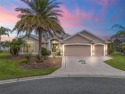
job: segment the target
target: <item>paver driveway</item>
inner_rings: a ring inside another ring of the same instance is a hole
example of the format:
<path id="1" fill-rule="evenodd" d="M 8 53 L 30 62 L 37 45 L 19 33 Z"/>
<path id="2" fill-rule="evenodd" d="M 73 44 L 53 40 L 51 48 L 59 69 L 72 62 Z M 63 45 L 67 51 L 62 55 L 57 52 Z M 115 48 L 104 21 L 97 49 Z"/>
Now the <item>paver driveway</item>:
<path id="1" fill-rule="evenodd" d="M 99 57 L 95 56 L 91 57 L 83 57 L 69 56 L 65 56 L 64 58 L 63 56 L 63 61 L 62 66 L 61 68 L 52 74 L 50 75 L 55 76 L 72 76 L 70 77 L 75 76 L 117 76 L 115 77 L 120 76 L 125 76 L 125 71 L 120 70 L 112 67 L 104 63 L 103 61 L 110 59 L 111 59 L 111 58 L 107 56 Z M 86 62 L 86 64 L 82 64 L 82 62 L 78 62 L 81 60 L 85 60 Z"/>

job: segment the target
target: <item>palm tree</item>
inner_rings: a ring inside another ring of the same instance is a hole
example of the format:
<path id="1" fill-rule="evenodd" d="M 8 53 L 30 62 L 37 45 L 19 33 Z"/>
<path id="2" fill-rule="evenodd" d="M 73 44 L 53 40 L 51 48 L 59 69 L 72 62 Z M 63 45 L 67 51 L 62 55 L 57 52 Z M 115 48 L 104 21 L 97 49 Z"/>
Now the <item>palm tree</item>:
<path id="1" fill-rule="evenodd" d="M 21 18 L 17 23 L 14 28 L 14 30 L 17 30 L 19 35 L 20 32 L 25 32 L 28 36 L 33 31 L 37 32 L 37 33 L 39 37 L 39 54 L 41 51 L 42 34 L 42 32 L 47 31 L 45 32 L 49 32 L 49 34 L 53 36 L 55 33 L 59 33 L 60 34 L 64 33 L 64 31 L 60 24 L 58 17 L 62 17 L 62 13 L 64 13 L 59 9 L 60 7 L 58 6 L 62 3 L 57 2 L 54 0 L 20 0 L 23 2 L 29 7 L 25 8 L 16 8 L 16 12 L 17 11 L 21 12 L 21 14 L 17 16 L 20 18 Z"/>
<path id="2" fill-rule="evenodd" d="M 125 28 L 122 26 L 118 24 L 116 24 L 111 27 L 113 28 L 118 28 L 119 30 L 116 34 L 111 37 L 112 38 L 119 38 L 122 34 L 125 38 Z M 125 41 L 125 40 L 124 39 L 124 41 Z"/>
<path id="3" fill-rule="evenodd" d="M 9 37 L 9 33 L 8 32 L 12 30 L 9 29 L 4 27 L 0 27 L 0 51 L 1 49 L 1 36 L 4 35 L 8 35 Z"/>

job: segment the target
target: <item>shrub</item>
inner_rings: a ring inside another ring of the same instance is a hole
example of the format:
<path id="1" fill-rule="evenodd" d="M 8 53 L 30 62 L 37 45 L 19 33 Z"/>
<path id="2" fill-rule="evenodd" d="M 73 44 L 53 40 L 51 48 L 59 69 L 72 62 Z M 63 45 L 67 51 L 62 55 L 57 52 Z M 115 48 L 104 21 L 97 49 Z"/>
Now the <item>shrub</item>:
<path id="1" fill-rule="evenodd" d="M 115 50 L 114 47 L 114 43 L 112 42 L 111 41 L 108 45 L 108 53 L 109 55 L 113 54 Z"/>
<path id="2" fill-rule="evenodd" d="M 17 56 L 20 50 L 21 46 L 26 44 L 26 42 L 20 38 L 16 39 L 13 39 L 12 42 L 8 41 L 6 41 L 3 45 L 3 47 L 7 48 L 5 47 L 10 48 L 10 52 L 13 56 Z"/>
<path id="3" fill-rule="evenodd" d="M 41 55 L 46 56 L 47 54 L 47 49 L 42 47 L 41 54 Z"/>
<path id="4" fill-rule="evenodd" d="M 56 53 L 57 56 L 61 56 L 61 52 L 59 48 Z"/>
<path id="5" fill-rule="evenodd" d="M 56 54 L 57 53 L 53 52 L 53 58 L 56 58 Z"/>
<path id="6" fill-rule="evenodd" d="M 125 55 L 125 44 L 122 44 L 122 49 L 121 47 L 122 53 L 124 53 Z"/>
<path id="7" fill-rule="evenodd" d="M 29 62 L 29 60 L 27 59 L 22 59 L 20 62 L 21 64 L 24 63 L 28 64 Z"/>
<path id="8" fill-rule="evenodd" d="M 3 53 L 5 51 L 1 50 L 0 49 L 0 53 Z"/>
<path id="9" fill-rule="evenodd" d="M 36 59 L 40 61 L 42 58 L 43 60 L 43 56 L 39 54 L 37 54 L 36 57 Z"/>
<path id="10" fill-rule="evenodd" d="M 42 47 L 41 54 L 43 56 L 49 56 L 51 53 L 51 51 L 47 50 L 47 49 Z"/>
<path id="11" fill-rule="evenodd" d="M 25 58 L 28 60 L 29 64 L 32 56 L 33 51 L 29 52 L 25 52 Z"/>
<path id="12" fill-rule="evenodd" d="M 47 50 L 47 54 L 50 55 L 51 55 L 51 51 L 49 50 Z"/>

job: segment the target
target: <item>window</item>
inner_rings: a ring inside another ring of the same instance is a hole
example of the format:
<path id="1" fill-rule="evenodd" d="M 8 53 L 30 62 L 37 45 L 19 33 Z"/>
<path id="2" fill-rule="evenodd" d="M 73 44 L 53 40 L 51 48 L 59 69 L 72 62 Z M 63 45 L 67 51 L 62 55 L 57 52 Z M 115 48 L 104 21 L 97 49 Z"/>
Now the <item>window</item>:
<path id="1" fill-rule="evenodd" d="M 34 42 L 32 41 L 25 41 L 27 42 L 27 46 L 24 47 L 24 52 L 28 51 L 32 52 L 30 51 L 34 51 L 35 45 L 34 47 Z"/>
<path id="2" fill-rule="evenodd" d="M 56 52 L 59 48 L 59 45 L 57 40 L 52 40 L 52 52 Z"/>

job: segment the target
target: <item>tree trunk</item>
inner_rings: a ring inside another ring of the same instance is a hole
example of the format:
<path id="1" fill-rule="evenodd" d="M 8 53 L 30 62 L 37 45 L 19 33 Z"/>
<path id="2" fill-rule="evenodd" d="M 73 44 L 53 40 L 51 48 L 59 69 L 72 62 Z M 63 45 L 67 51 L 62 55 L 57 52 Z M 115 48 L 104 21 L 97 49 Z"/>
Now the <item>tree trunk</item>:
<path id="1" fill-rule="evenodd" d="M 0 37 L 0 52 L 1 50 L 1 35 Z"/>
<path id="2" fill-rule="evenodd" d="M 42 38 L 42 33 L 39 29 L 38 34 L 39 32 L 39 51 L 38 52 L 41 57 L 41 50 Z"/>

